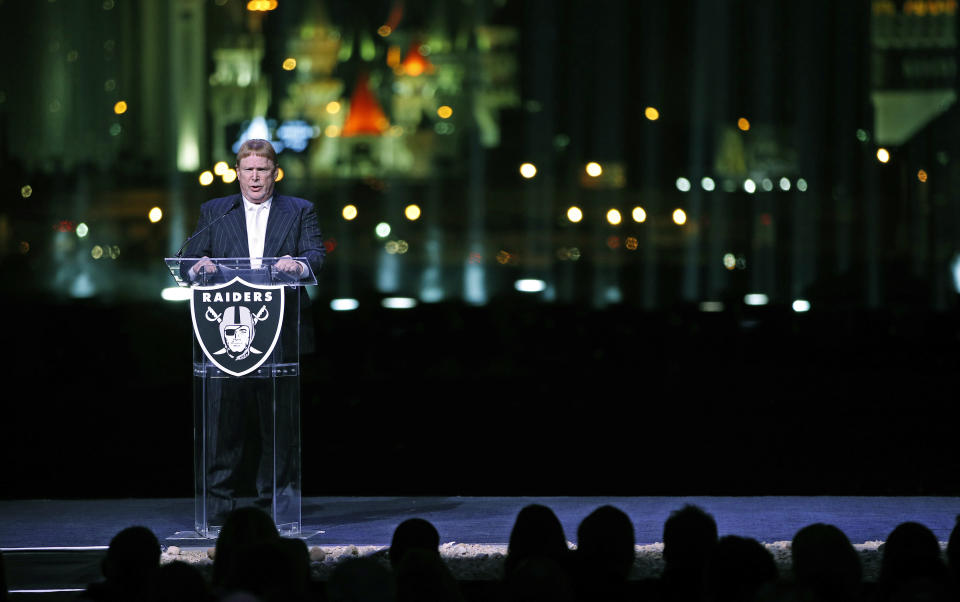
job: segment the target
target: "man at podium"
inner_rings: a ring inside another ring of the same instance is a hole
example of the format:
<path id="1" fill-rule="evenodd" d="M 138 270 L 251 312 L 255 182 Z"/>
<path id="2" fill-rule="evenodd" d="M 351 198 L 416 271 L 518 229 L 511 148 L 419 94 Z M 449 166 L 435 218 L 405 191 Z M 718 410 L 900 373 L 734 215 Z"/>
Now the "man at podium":
<path id="1" fill-rule="evenodd" d="M 274 147 L 267 140 L 251 139 L 242 144 L 237 154 L 236 167 L 240 193 L 211 200 L 201 205 L 201 215 L 194 234 L 189 241 L 185 256 L 199 258 L 189 269 L 188 277 L 192 280 L 219 269 L 209 258 L 230 258 L 249 257 L 252 269 L 260 268 L 260 257 L 280 257 L 274 267 L 295 279 L 307 272 L 306 267 L 293 257 L 302 257 L 308 261 L 314 273 L 320 269 L 326 254 L 314 205 L 303 199 L 275 194 L 278 163 Z M 236 506 L 237 499 L 250 483 L 249 475 L 240 474 L 243 456 L 260 448 L 255 481 L 258 505 L 267 509 L 273 502 L 273 487 L 280 491 L 290 479 L 285 450 L 278 450 L 275 458 L 268 442 L 274 441 L 270 426 L 273 411 L 269 379 L 243 378 L 212 379 L 208 397 L 216 419 L 214 436 L 208 440 L 213 447 L 206 476 L 212 524 L 222 525 L 222 518 Z M 313 352 L 313 331 L 309 311 L 303 311 L 303 323 L 298 333 L 296 324 L 283 325 L 284 337 L 299 337 L 300 353 Z M 299 296 L 302 310 L 309 308 L 309 301 L 302 286 L 287 292 Z M 259 441 L 250 441 L 247 433 L 259 432 Z M 284 403 L 280 394 L 277 403 Z M 285 425 L 278 421 L 277 429 Z"/>

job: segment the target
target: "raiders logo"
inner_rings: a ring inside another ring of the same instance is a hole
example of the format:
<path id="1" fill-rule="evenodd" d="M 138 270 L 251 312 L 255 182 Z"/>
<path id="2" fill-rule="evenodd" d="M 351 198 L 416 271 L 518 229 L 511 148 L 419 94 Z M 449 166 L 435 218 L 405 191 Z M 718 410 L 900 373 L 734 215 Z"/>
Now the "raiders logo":
<path id="1" fill-rule="evenodd" d="M 258 368 L 270 357 L 279 338 L 284 312 L 283 286 L 254 285 L 238 277 L 225 284 L 192 288 L 191 309 L 193 326 L 196 337 L 207 358 L 222 371 L 234 376 L 245 376 Z"/>

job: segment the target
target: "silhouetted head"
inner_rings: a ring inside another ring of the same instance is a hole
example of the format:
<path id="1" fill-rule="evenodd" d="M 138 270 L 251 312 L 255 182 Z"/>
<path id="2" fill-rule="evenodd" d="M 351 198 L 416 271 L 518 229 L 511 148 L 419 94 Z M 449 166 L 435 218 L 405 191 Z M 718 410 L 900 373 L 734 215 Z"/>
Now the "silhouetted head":
<path id="1" fill-rule="evenodd" d="M 306 545 L 302 540 L 277 537 L 271 540 L 263 541 L 237 550 L 233 563 L 233 567 L 224 585 L 230 590 L 241 590 L 254 594 L 262 600 L 298 600 L 306 597 L 309 589 L 309 555 Z"/>
<path id="2" fill-rule="evenodd" d="M 554 559 L 540 556 L 533 556 L 520 561 L 505 582 L 506 592 L 505 598 L 507 602 L 573 602 L 577 599 L 573 584 L 565 568 Z"/>
<path id="3" fill-rule="evenodd" d="M 591 573 L 600 574 L 617 579 L 626 580 L 633 565 L 635 550 L 635 539 L 633 525 L 628 515 L 619 509 L 609 505 L 605 505 L 595 510 L 582 521 L 578 529 L 578 544 L 576 552 L 578 563 Z"/>
<path id="4" fill-rule="evenodd" d="M 941 556 L 939 543 L 932 531 L 922 524 L 915 522 L 904 522 L 896 527 L 890 534 L 883 546 L 880 573 L 880 581 L 902 581 L 922 577 L 940 577 L 945 569 Z"/>
<path id="5" fill-rule="evenodd" d="M 419 518 L 412 518 L 404 521 L 398 525 L 393 534 L 389 552 L 390 565 L 396 569 L 406 552 L 412 549 L 417 549 L 429 551 L 439 556 L 439 535 L 436 529 L 429 521 Z"/>
<path id="6" fill-rule="evenodd" d="M 217 539 L 213 571 L 213 584 L 217 586 L 226 586 L 235 561 L 240 550 L 265 542 L 273 541 L 279 538 L 279 534 L 270 516 L 258 508 L 252 507 L 241 507 L 232 511 L 227 517 Z"/>
<path id="7" fill-rule="evenodd" d="M 346 560 L 338 564 L 329 577 L 326 588 L 327 600 L 331 602 L 391 602 L 396 600 L 395 580 L 389 569 L 381 563 L 369 557 L 361 557 Z"/>
<path id="8" fill-rule="evenodd" d="M 403 555 L 395 569 L 398 602 L 419 602 L 423 601 L 440 602 L 462 602 L 463 598 L 458 583 L 435 549 L 409 548 Z"/>
<path id="9" fill-rule="evenodd" d="M 141 526 L 133 526 L 124 529 L 112 538 L 102 566 L 104 575 L 107 581 L 118 585 L 124 589 L 140 589 L 154 578 L 159 567 L 161 548 L 155 535 L 148 528 Z"/>
<path id="10" fill-rule="evenodd" d="M 719 539 L 709 562 L 707 570 L 707 590 L 714 602 L 733 602 L 753 599 L 762 586 L 775 582 L 779 576 L 774 557 L 764 546 L 754 539 L 729 535 Z"/>
<path id="11" fill-rule="evenodd" d="M 816 522 L 801 529 L 795 535 L 791 543 L 792 566 L 797 585 L 812 592 L 821 600 L 853 600 L 859 595 L 862 575 L 861 565 L 858 553 L 841 530 L 834 526 Z"/>
<path id="12" fill-rule="evenodd" d="M 663 541 L 664 545 L 663 558 L 667 569 L 676 568 L 684 569 L 704 567 L 717 543 L 718 533 L 716 522 L 712 516 L 697 506 L 687 505 L 679 510 L 672 512 L 664 524 Z"/>
<path id="13" fill-rule="evenodd" d="M 210 593 L 206 580 L 198 568 L 188 563 L 181 561 L 174 561 L 160 567 L 157 576 L 156 586 L 152 600 L 156 602 L 210 602 Z"/>
<path id="14" fill-rule="evenodd" d="M 562 567 L 567 567 L 569 552 L 562 526 L 559 520 L 551 509 L 539 504 L 532 504 L 525 507 L 519 512 L 511 532 L 505 564 L 505 572 L 509 575 L 518 562 L 529 557 L 540 556 L 555 559 Z"/>

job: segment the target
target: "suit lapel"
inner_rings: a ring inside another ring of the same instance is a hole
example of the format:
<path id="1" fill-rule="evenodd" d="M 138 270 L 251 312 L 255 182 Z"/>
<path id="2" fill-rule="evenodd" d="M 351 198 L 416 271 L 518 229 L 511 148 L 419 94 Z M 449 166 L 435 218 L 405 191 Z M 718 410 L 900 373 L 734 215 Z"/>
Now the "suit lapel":
<path id="1" fill-rule="evenodd" d="M 294 220 L 295 214 L 294 208 L 287 198 L 279 195 L 274 197 L 270 211 L 265 234 L 264 257 L 275 257 L 280 255 L 282 243 Z"/>
<path id="2" fill-rule="evenodd" d="M 227 253 L 226 257 L 250 257 L 248 242 L 245 211 L 245 206 L 241 200 L 241 205 L 227 216 L 224 220 L 224 227 L 226 238 L 224 249 Z M 234 198 L 231 198 L 231 204 Z"/>

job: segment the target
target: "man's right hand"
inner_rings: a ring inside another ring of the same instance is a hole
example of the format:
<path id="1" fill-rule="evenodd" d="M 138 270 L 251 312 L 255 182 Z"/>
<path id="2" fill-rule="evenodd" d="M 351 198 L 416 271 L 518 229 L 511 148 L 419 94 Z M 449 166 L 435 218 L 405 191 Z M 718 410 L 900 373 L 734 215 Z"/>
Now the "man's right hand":
<path id="1" fill-rule="evenodd" d="M 210 274 L 217 272 L 218 268 L 216 263 L 205 256 L 195 263 L 192 269 L 195 275 Z"/>

